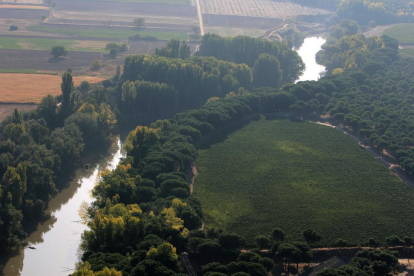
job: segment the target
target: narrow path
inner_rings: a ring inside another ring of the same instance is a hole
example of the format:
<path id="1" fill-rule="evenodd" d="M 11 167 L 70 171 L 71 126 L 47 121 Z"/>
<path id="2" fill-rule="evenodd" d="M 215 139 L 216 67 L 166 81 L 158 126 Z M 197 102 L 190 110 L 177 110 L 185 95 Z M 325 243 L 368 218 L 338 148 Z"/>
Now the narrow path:
<path id="1" fill-rule="evenodd" d="M 204 36 L 205 33 L 203 23 L 203 18 L 201 8 L 200 0 L 195 0 L 196 8 L 197 8 L 197 12 L 199 20 L 200 35 L 203 36 Z M 199 51 L 199 44 L 197 44 L 196 47 L 195 52 Z"/>
<path id="2" fill-rule="evenodd" d="M 201 36 L 203 36 L 205 32 L 204 31 L 203 20 L 201 8 L 200 0 L 195 0 L 196 4 L 197 12 L 199 20 L 200 28 L 200 32 Z"/>
<path id="3" fill-rule="evenodd" d="M 191 170 L 189 174 L 190 178 L 189 180 L 190 190 L 191 195 L 193 192 L 194 181 L 196 176 L 198 175 L 198 170 L 194 162 L 191 166 Z"/>

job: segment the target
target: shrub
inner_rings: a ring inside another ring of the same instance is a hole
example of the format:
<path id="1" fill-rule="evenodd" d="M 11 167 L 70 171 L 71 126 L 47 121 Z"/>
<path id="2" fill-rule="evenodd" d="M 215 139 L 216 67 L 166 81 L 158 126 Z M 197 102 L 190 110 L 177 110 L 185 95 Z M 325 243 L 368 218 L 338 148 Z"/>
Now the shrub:
<path id="1" fill-rule="evenodd" d="M 55 57 L 65 56 L 67 55 L 67 51 L 64 46 L 55 46 L 52 48 L 51 55 L 53 55 Z"/>
<path id="2" fill-rule="evenodd" d="M 102 66 L 102 61 L 98 59 L 94 59 L 91 64 L 92 66 L 92 68 L 96 69 L 100 69 Z"/>
<path id="3" fill-rule="evenodd" d="M 9 27 L 9 31 L 13 31 L 18 30 L 18 26 L 12 25 Z"/>

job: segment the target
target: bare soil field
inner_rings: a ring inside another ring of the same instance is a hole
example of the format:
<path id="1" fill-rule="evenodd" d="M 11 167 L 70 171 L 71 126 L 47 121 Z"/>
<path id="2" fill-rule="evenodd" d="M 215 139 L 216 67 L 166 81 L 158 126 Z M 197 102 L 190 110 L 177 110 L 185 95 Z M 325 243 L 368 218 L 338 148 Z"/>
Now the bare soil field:
<path id="1" fill-rule="evenodd" d="M 304 7 L 296 4 L 281 2 L 277 2 L 270 0 L 200 0 L 203 14 L 237 15 L 242 16 L 264 17 L 277 18 L 287 18 L 302 15 L 313 15 L 330 13 L 326 10 Z"/>
<path id="2" fill-rule="evenodd" d="M 42 16 L 48 16 L 50 11 L 46 10 L 24 9 L 20 9 L 16 8 L 15 9 L 9 8 L 7 9 L 0 9 L 0 18 L 19 19 L 23 19 L 40 20 Z"/>
<path id="3" fill-rule="evenodd" d="M 164 16 L 187 17 L 195 17 L 197 16 L 195 7 L 191 6 L 160 5 L 158 4 L 130 3 L 104 2 L 98 2 L 100 3 L 93 2 L 61 0 L 57 4 L 56 9 L 59 10 L 71 11 L 88 12 L 107 12 L 113 14 L 125 13 L 126 14 L 135 14 L 136 16 L 141 15 L 157 15 Z"/>
<path id="4" fill-rule="evenodd" d="M 266 30 L 272 28 L 278 27 L 284 20 L 277 18 L 253 17 L 247 16 L 225 15 L 207 14 L 203 14 L 203 20 L 206 27 L 208 30 L 208 26 L 218 26 L 230 28 L 251 28 L 262 29 Z"/>
<path id="5" fill-rule="evenodd" d="M 24 74 L 2 73 L 0 76 L 0 97 L 1 102 L 20 103 L 40 103 L 42 98 L 48 95 L 57 95 L 61 94 L 61 76 L 57 75 L 35 74 Z M 87 81 L 94 84 L 102 82 L 105 78 L 88 76 L 74 76 L 74 82 L 75 86 L 79 85 L 82 81 Z"/>
<path id="6" fill-rule="evenodd" d="M 0 122 L 4 120 L 5 118 L 13 113 L 14 109 L 17 109 L 22 112 L 29 111 L 36 108 L 37 105 L 31 104 L 1 104 L 0 102 Z"/>
<path id="7" fill-rule="evenodd" d="M 83 67 L 90 67 L 91 61 L 97 58 L 102 60 L 104 57 L 103 53 L 95 52 L 79 52 L 69 51 L 66 58 L 51 58 L 50 51 L 42 50 L 22 50 L 0 49 L 0 67 L 3 69 L 33 69 L 37 70 L 60 71 L 65 71 L 69 68 L 76 69 Z"/>

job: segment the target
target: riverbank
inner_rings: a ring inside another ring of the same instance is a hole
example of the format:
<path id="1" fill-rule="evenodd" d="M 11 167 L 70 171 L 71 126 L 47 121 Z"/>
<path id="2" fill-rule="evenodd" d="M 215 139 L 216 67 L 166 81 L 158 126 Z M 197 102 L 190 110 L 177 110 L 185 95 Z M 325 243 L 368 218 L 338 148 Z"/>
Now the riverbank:
<path id="1" fill-rule="evenodd" d="M 57 196 L 50 201 L 49 206 L 46 212 L 49 216 L 46 220 L 38 224 L 35 230 L 24 240 L 29 244 L 16 255 L 10 258 L 3 269 L 3 276 L 28 275 L 39 275 L 38 271 L 42 271 L 43 275 L 66 275 L 72 271 L 79 260 L 80 254 L 79 246 L 81 241 L 81 235 L 87 228 L 82 222 L 79 213 L 80 207 L 84 204 L 90 204 L 93 199 L 91 195 L 91 191 L 95 185 L 98 176 L 100 172 L 106 169 L 114 169 L 124 154 L 121 149 L 122 145 L 118 138 L 115 143 L 111 148 L 108 155 L 104 158 L 97 158 L 96 162 L 90 164 L 89 169 L 83 168 L 77 170 L 73 179 L 67 186 L 59 192 Z"/>

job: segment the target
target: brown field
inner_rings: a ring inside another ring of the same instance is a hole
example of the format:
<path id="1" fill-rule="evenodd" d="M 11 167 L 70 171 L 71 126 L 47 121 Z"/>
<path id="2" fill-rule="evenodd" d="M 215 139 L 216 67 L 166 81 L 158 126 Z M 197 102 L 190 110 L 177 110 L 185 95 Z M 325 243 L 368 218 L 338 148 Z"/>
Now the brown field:
<path id="1" fill-rule="evenodd" d="M 18 5 L 4 4 L 0 4 L 0 9 L 21 9 L 38 10 L 50 10 L 50 7 L 44 6 L 26 5 Z"/>
<path id="2" fill-rule="evenodd" d="M 319 9 L 304 7 L 296 4 L 281 2 L 277 2 L 270 0 L 225 0 L 227 1 L 219 0 L 201 0 L 202 12 L 205 14 L 236 15 L 241 16 L 262 17 L 275 18 L 287 18 L 302 15 L 312 15 L 325 14 L 329 13 L 328 11 Z"/>
<path id="3" fill-rule="evenodd" d="M 18 110 L 23 112 L 32 110 L 32 109 L 36 108 L 36 105 L 28 104 L 1 104 L 0 102 L 0 122 L 4 120 L 5 118 L 13 113 L 14 109 L 18 109 Z"/>
<path id="4" fill-rule="evenodd" d="M 60 83 L 61 85 L 61 76 L 40 74 L 26 74 L 2 73 L 0 76 L 0 83 L 2 84 L 0 87 L 0 101 L 4 103 L 39 103 L 41 99 L 49 94 L 54 95 L 59 95 L 61 92 Z M 79 85 L 82 81 L 86 80 L 92 84 L 99 83 L 105 79 L 101 77 L 83 76 L 74 77 L 75 86 Z"/>

